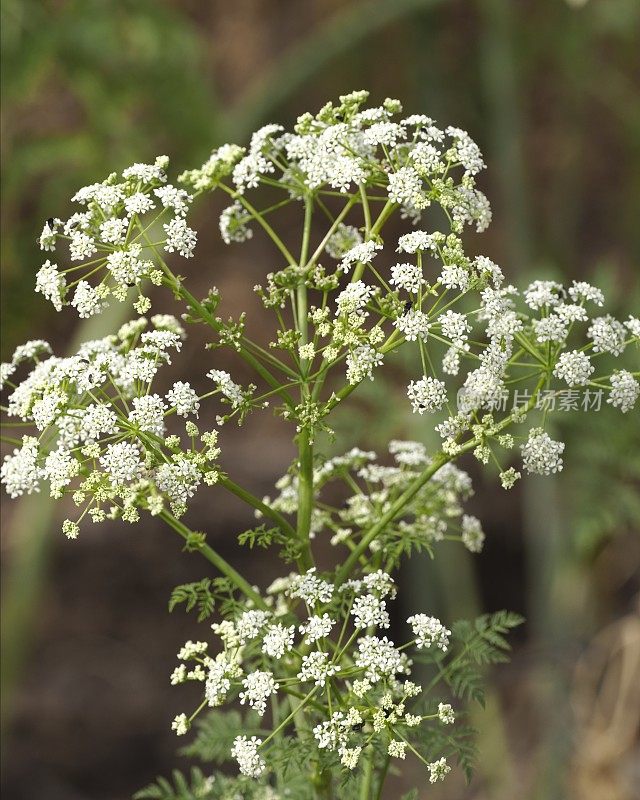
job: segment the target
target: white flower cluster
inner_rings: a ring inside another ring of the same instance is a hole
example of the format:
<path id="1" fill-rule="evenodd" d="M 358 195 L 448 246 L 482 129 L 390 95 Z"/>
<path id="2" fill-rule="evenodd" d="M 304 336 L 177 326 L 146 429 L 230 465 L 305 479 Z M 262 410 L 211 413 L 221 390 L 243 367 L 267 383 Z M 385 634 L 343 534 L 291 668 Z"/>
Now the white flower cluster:
<path id="1" fill-rule="evenodd" d="M 193 197 L 184 190 L 167 183 L 168 158 L 162 155 L 152 164 L 136 164 L 124 170 L 119 177 L 115 172 L 102 181 L 82 188 L 71 199 L 84 208 L 65 221 L 54 217 L 46 221 L 39 241 L 41 249 L 53 252 L 61 241 L 67 242 L 71 261 L 87 263 L 64 269 L 48 259 L 39 270 L 36 279 L 36 289 L 60 311 L 64 305 L 73 305 L 81 318 L 91 317 L 107 306 L 109 296 L 121 302 L 127 297 L 130 287 L 136 287 L 139 295 L 135 305 L 140 314 L 146 313 L 151 302 L 140 294 L 140 285 L 145 278 L 157 285 L 163 282 L 163 269 L 157 248 L 161 247 L 168 253 L 176 252 L 189 259 L 193 254 L 197 238 L 196 232 L 184 220 Z M 147 232 L 153 222 L 166 220 L 170 216 L 169 222 L 163 222 L 165 237 L 161 242 L 152 242 Z M 90 283 L 87 279 L 97 274 L 103 275 L 97 284 Z"/>
<path id="2" fill-rule="evenodd" d="M 83 343 L 76 355 L 64 358 L 48 355 L 44 343 L 21 348 L 12 359 L 16 367 L 29 358 L 36 360 L 32 369 L 8 396 L 7 414 L 33 426 L 43 435 L 38 439 L 25 435 L 21 446 L 5 458 L 1 470 L 1 480 L 12 497 L 39 491 L 41 482 L 48 481 L 52 498 L 70 494 L 81 511 L 77 522 L 66 521 L 63 530 L 72 539 L 77 535 L 79 521 L 87 515 L 94 523 L 117 515 L 130 522 L 138 521 L 138 507 L 158 515 L 167 501 L 175 513 L 183 514 L 188 501 L 202 482 L 212 483 L 218 478 L 214 463 L 219 455 L 216 432 L 200 434 L 192 421 L 185 424 L 192 439 L 200 436 L 201 446 L 181 451 L 179 435 L 166 436 L 167 417 L 174 409 L 183 417 L 198 415 L 199 397 L 187 382 L 176 382 L 164 397 L 149 390 L 160 365 L 171 363 L 170 351 L 181 349 L 183 332 L 177 320 L 166 315 L 152 318 L 153 329 L 146 331 L 147 321 L 144 317 L 122 326 L 117 335 Z"/>
<path id="3" fill-rule="evenodd" d="M 440 621 L 433 617 L 428 616 L 424 614 L 419 614 L 411 617 L 406 621 L 411 625 L 416 641 L 417 648 L 429 648 L 433 646 L 437 647 L 444 651 L 448 648 L 451 631 L 447 630 Z"/>
<path id="4" fill-rule="evenodd" d="M 612 388 L 607 402 L 614 406 L 619 408 L 624 414 L 633 409 L 640 394 L 640 383 L 631 373 L 626 370 L 620 370 L 612 375 L 610 379 Z"/>
<path id="5" fill-rule="evenodd" d="M 419 442 L 392 440 L 389 444 L 389 452 L 394 461 L 393 465 L 378 463 L 376 454 L 354 448 L 347 453 L 328 459 L 314 469 L 315 502 L 323 507 L 313 509 L 311 528 L 315 536 L 326 530 L 333 532 L 332 545 L 353 544 L 409 488 L 421 471 L 431 463 L 425 446 Z M 469 475 L 450 463 L 440 469 L 405 505 L 395 524 L 389 526 L 371 546 L 371 553 L 383 551 L 399 555 L 411 542 L 418 547 L 431 548 L 446 535 L 460 539 L 473 553 L 481 550 L 483 538 L 481 528 L 473 529 L 473 518 L 464 516 L 463 504 L 473 494 Z M 276 483 L 280 493 L 273 498 L 265 497 L 264 502 L 283 513 L 293 513 L 297 507 L 297 480 L 288 473 Z M 312 572 L 295 580 L 291 591 L 306 600 L 310 607 L 316 602 L 318 587 L 322 586 L 324 594 L 321 602 L 329 602 L 331 587 L 320 583 L 321 579 Z M 331 493 L 325 494 L 324 487 L 338 480 L 352 492 L 343 504 L 334 507 L 330 505 Z M 375 573 L 365 579 L 365 585 L 373 587 L 380 598 L 388 593 L 381 585 L 373 584 Z M 464 523 L 462 536 L 457 522 L 461 518 Z"/>
<path id="6" fill-rule="evenodd" d="M 375 629 L 389 627 L 385 598 L 394 598 L 397 589 L 389 574 L 379 569 L 337 586 L 323 578 L 312 568 L 305 573 L 278 579 L 268 588 L 268 610 L 248 609 L 211 626 L 222 642 L 222 650 L 214 657 L 210 656 L 208 643 L 188 641 L 177 655 L 181 662 L 170 678 L 173 684 L 191 680 L 203 681 L 206 702 L 215 708 L 237 694 L 241 704 L 249 706 L 261 716 L 266 713 L 268 702 L 284 692 L 315 701 L 312 732 L 317 749 L 335 752 L 346 770 L 354 770 L 373 737 L 378 737 L 392 757 L 405 758 L 411 731 L 428 719 L 445 726 L 456 722 L 451 704 L 439 702 L 437 713 L 425 716 L 409 712 L 408 703 L 422 692 L 420 687 L 406 677 L 411 673 L 411 661 L 404 648 L 398 648 L 385 636 L 378 636 Z M 268 740 L 244 735 L 235 737 L 230 753 L 242 774 L 257 778 L 268 768 Z M 435 647 L 446 653 L 450 632 L 436 619 L 420 613 L 408 619 L 414 630 L 416 647 Z M 294 643 L 296 626 L 286 624 L 301 599 L 307 607 L 328 607 L 331 611 L 309 612 L 297 628 L 303 639 L 297 647 Z M 173 728 L 179 736 L 189 729 L 192 718 L 183 713 L 174 719 Z M 325 714 L 320 710 L 326 705 L 322 695 L 333 697 L 339 709 Z M 416 449 L 397 442 L 394 450 L 405 455 Z M 428 769 L 442 777 L 447 771 L 430 763 Z M 331 633 L 339 631 L 338 639 L 331 639 Z M 354 633 L 347 636 L 350 622 Z"/>
<path id="7" fill-rule="evenodd" d="M 446 386 L 444 382 L 438 379 L 431 377 L 424 376 L 416 381 L 412 380 L 407 389 L 407 395 L 411 403 L 412 407 L 414 413 L 424 414 L 426 412 L 432 413 L 438 411 L 447 403 Z"/>
<path id="8" fill-rule="evenodd" d="M 468 257 L 461 235 L 466 225 L 484 231 L 491 219 L 490 204 L 474 183 L 485 162 L 475 142 L 458 127 L 441 128 L 426 115 L 402 116 L 398 100 L 366 109 L 367 92 L 355 92 L 299 118 L 292 132 L 271 123 L 254 132 L 247 149 L 228 144 L 214 150 L 205 164 L 180 176 L 185 189 L 168 183 L 166 157 L 132 167 L 77 192 L 73 199 L 82 209 L 67 220 L 48 219 L 39 241 L 49 254 L 66 241 L 73 266 L 60 269 L 53 254 L 39 269 L 35 288 L 59 310 L 70 304 L 83 319 L 135 293 L 137 314 L 146 314 L 151 301 L 141 293 L 143 281 L 167 287 L 188 306 L 184 321 L 205 323 L 218 337 L 209 347 L 229 346 L 267 386 L 263 395 L 253 383 L 241 387 L 224 369 L 209 369 L 210 390 L 203 395 L 181 379 L 161 391 L 153 379 L 182 347 L 183 326 L 169 314 L 133 320 L 112 336 L 84 343 L 73 357 L 56 358 L 47 343 L 37 338 L 22 345 L 0 369 L 8 416 L 24 427 L 1 466 L 1 481 L 12 498 L 39 491 L 45 480 L 53 498 L 69 495 L 79 513 L 62 524 L 64 535 L 76 538 L 83 519 L 137 521 L 141 510 L 161 517 L 185 537 L 188 549 L 202 549 L 202 537 L 176 521 L 202 484 L 234 485 L 218 472 L 217 431 L 200 432 L 196 424 L 204 400 L 214 395 L 231 410 L 216 421 L 239 420 L 278 395 L 278 414 L 295 424 L 300 452 L 271 499 L 242 494 L 266 523 L 242 536 L 283 545 L 283 556 L 297 562 L 298 572 L 275 580 L 263 597 L 220 558 L 226 580 L 199 583 L 208 610 L 208 592 L 223 617 L 211 627 L 219 642 L 214 656 L 205 641 L 188 641 L 181 650 L 170 683 L 200 682 L 207 707 L 238 701 L 263 718 L 271 708 L 274 731 L 264 737 L 237 735 L 229 749 L 243 775 L 255 780 L 268 772 L 268 755 L 293 718 L 307 717 L 305 745 L 318 748 L 310 762 L 332 758 L 346 770 L 355 770 L 366 752 L 404 759 L 421 743 L 414 730 L 424 722 L 450 726 L 457 718 L 450 703 L 410 704 L 422 691 L 411 679 L 411 648 L 421 650 L 420 659 L 438 666 L 448 663 L 451 632 L 439 619 L 421 612 L 408 617 L 414 640 L 399 647 L 389 638 L 389 602 L 397 593 L 390 571 L 414 549 L 432 553 L 441 540 L 458 539 L 472 554 L 481 552 L 486 538 L 479 520 L 463 510 L 472 490 L 469 476 L 450 462 L 464 452 L 486 465 L 520 440 L 523 469 L 544 476 L 561 471 L 565 445 L 546 433 L 549 408 L 543 408 L 542 424 L 528 422 L 541 408 L 540 395 L 574 397 L 578 388 L 605 390 L 608 405 L 630 413 L 640 396 L 639 372 L 611 364 L 640 342 L 640 321 L 632 316 L 624 323 L 603 312 L 603 292 L 585 282 L 534 281 L 521 292 L 507 282 L 500 267 L 486 256 Z M 277 315 L 277 330 L 267 348 L 247 338 L 244 315 L 226 322 L 215 315 L 219 297 L 215 289 L 199 302 L 166 264 L 164 253 L 193 257 L 198 235 L 186 222 L 194 195 L 218 188 L 230 197 L 218 221 L 223 242 L 246 242 L 258 231 L 269 236 L 285 266 L 266 276 L 266 287 L 254 287 L 265 307 Z M 435 414 L 447 408 L 435 428 L 443 442 L 432 459 L 423 443 L 391 441 L 385 458 L 357 449 L 325 460 L 312 448 L 331 411 L 408 342 L 422 366 L 405 391 L 414 414 Z M 304 231 L 299 262 L 272 217 L 287 203 L 304 203 Z M 325 536 L 346 555 L 333 577 L 314 568 L 310 541 Z M 394 212 L 411 227 L 389 248 L 383 240 L 383 227 Z M 451 768 L 437 752 L 424 759 L 431 784 L 444 778 Z M 434 205 L 445 230 L 415 228 Z M 176 715 L 171 728 L 182 737 L 198 712 Z M 512 487 L 521 473 L 498 466 L 502 487 Z M 509 405 L 514 386 L 529 393 L 524 403 Z M 527 422 L 528 430 L 516 438 L 506 427 Z M 327 377 L 335 368 L 345 371 L 341 387 Z M 325 233 L 316 245 L 317 219 L 328 220 Z M 271 192 L 274 203 L 259 205 Z"/>
<path id="9" fill-rule="evenodd" d="M 561 471 L 563 467 L 562 454 L 565 448 L 564 443 L 555 441 L 541 428 L 535 428 L 530 431 L 527 442 L 522 446 L 523 464 L 525 469 L 529 472 L 535 474 L 547 475 Z"/>

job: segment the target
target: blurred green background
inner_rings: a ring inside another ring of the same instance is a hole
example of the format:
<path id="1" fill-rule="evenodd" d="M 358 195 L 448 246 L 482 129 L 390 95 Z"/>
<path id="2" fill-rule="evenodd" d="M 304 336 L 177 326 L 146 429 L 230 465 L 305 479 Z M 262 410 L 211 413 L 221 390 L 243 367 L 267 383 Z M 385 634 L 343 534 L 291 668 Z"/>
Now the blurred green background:
<path id="1" fill-rule="evenodd" d="M 540 277 L 592 280 L 605 288 L 614 314 L 638 313 L 640 237 L 640 2 L 634 0 L 131 0 L 2 0 L 2 359 L 26 338 L 45 337 L 62 353 L 73 339 L 102 335 L 120 320 L 103 318 L 79 325 L 71 313 L 57 315 L 32 289 L 41 258 L 35 242 L 45 218 L 66 215 L 73 190 L 130 164 L 167 152 L 176 170 L 201 164 L 214 145 L 247 138 L 253 128 L 267 121 L 288 121 L 353 88 L 369 88 L 375 101 L 399 96 L 406 108 L 467 129 L 480 144 L 489 167 L 482 182 L 494 208 L 494 224 L 471 245 L 495 259 L 518 286 Z M 515 642 L 513 664 L 495 671 L 487 711 L 473 720 L 481 732 L 482 755 L 476 779 L 468 789 L 456 778 L 421 795 L 436 800 L 632 800 L 640 798 L 639 697 L 640 429 L 637 416 L 602 411 L 596 414 L 567 413 L 559 424 L 568 443 L 565 472 L 555 480 L 530 480 L 508 495 L 469 463 L 477 487 L 472 510 L 484 520 L 489 539 L 485 553 L 474 560 L 444 547 L 435 562 L 415 560 L 402 575 L 405 608 L 428 607 L 447 620 L 505 607 L 524 613 L 529 621 Z M 185 698 L 167 685 L 175 653 L 187 636 L 201 636 L 190 618 L 164 613 L 172 585 L 204 576 L 204 568 L 154 525 L 98 527 L 71 544 L 58 533 L 60 512 L 41 497 L 3 506 L 3 584 L 2 669 L 3 789 L 11 800 L 120 800 L 177 763 L 169 722 Z M 257 278 L 271 267 L 269 249 L 257 241 L 248 249 L 224 248 L 215 232 L 216 198 L 197 210 L 201 241 L 188 273 L 199 292 L 214 282 L 240 310 Z M 338 419 L 339 444 L 383 448 L 390 435 L 428 439 L 429 432 L 407 414 L 400 387 L 376 382 L 360 392 L 356 409 Z M 267 416 L 224 434 L 225 467 L 240 481 L 265 494 L 292 457 L 281 426 Z M 190 510 L 190 521 L 257 582 L 278 568 L 239 551 L 233 542 L 252 519 L 239 505 L 216 493 Z M 411 781 L 408 772 L 390 785 L 390 799 Z M 201 358 L 201 342 L 191 342 L 186 357 Z"/>

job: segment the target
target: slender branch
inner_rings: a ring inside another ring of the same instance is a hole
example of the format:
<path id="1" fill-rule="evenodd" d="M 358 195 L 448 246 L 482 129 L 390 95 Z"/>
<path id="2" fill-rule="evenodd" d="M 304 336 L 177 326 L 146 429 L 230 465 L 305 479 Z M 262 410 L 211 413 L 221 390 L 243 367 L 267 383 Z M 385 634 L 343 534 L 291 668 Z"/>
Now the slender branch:
<path id="1" fill-rule="evenodd" d="M 177 279 L 155 247 L 145 234 L 145 239 L 154 252 L 161 268 L 167 277 L 173 289 L 190 308 L 194 311 L 214 330 L 219 333 L 221 329 L 221 325 L 215 317 L 208 311 L 204 305 L 195 298 L 182 282 Z M 271 373 L 257 358 L 247 351 L 246 347 L 241 347 L 239 351 L 241 358 L 253 368 L 272 388 L 276 389 L 289 408 L 293 409 L 294 405 L 288 393 L 281 388 L 280 383 Z"/>
<path id="2" fill-rule="evenodd" d="M 249 505 L 259 511 L 264 516 L 271 518 L 281 529 L 284 534 L 294 539 L 296 538 L 296 531 L 285 518 L 277 511 L 264 503 L 247 490 L 237 484 L 226 476 L 219 476 L 218 484 L 226 488 Z"/>
<path id="3" fill-rule="evenodd" d="M 242 591 L 248 599 L 252 600 L 256 606 L 264 610 L 268 608 L 261 596 L 250 585 L 229 563 L 207 544 L 203 544 L 198 549 L 199 554 L 200 553 L 224 575 L 232 581 L 238 589 Z M 167 510 L 163 510 L 159 516 L 175 531 L 186 541 L 189 539 L 193 532 L 185 525 L 177 519 Z"/>
<path id="4" fill-rule="evenodd" d="M 236 201 L 240 202 L 241 204 L 261 226 L 287 261 L 290 266 L 297 266 L 295 259 L 271 226 L 255 208 L 245 197 L 221 182 L 217 185 Z"/>
<path id="5" fill-rule="evenodd" d="M 397 499 L 372 527 L 368 530 L 355 548 L 349 555 L 336 574 L 336 584 L 340 585 L 345 582 L 362 554 L 391 521 L 396 518 L 424 485 L 444 464 L 453 458 L 441 452 L 436 454 L 432 462 L 410 485 Z"/>
<path id="6" fill-rule="evenodd" d="M 357 195 L 353 195 L 345 205 L 330 227 L 322 240 L 312 255 L 304 265 L 307 269 L 314 265 L 322 253 L 329 239 L 337 229 L 339 225 L 346 216 L 354 204 L 357 198 Z"/>
<path id="7" fill-rule="evenodd" d="M 348 578 L 359 558 L 387 525 L 397 517 L 416 494 L 433 476 L 446 463 L 471 450 L 480 443 L 480 439 L 475 437 L 462 445 L 455 456 L 450 456 L 440 452 L 435 455 L 430 465 L 423 470 L 420 474 L 380 518 L 365 534 L 358 544 L 351 552 L 336 574 L 336 584 L 340 585 Z M 537 394 L 544 384 L 544 377 L 538 383 L 530 399 L 525 407 L 525 411 L 531 410 L 537 401 Z M 514 412 L 496 426 L 495 433 L 500 432 L 510 424 L 518 414 Z"/>
<path id="8" fill-rule="evenodd" d="M 265 381 L 269 385 L 277 391 L 289 408 L 293 409 L 294 405 L 290 396 L 282 387 L 280 383 L 262 363 L 243 346 L 238 352 L 241 358 L 255 370 Z M 200 314 L 210 327 L 218 332 L 221 328 L 220 324 L 207 310 L 182 284 L 178 284 L 177 289 L 178 293 L 193 310 Z"/>

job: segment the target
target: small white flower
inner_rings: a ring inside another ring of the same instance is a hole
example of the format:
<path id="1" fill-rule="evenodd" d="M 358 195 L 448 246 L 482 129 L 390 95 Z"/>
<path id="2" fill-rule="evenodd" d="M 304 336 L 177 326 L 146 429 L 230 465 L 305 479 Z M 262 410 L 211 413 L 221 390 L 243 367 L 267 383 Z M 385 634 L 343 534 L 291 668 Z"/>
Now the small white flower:
<path id="1" fill-rule="evenodd" d="M 177 251 L 185 258 L 189 258 L 193 256 L 193 252 L 197 241 L 197 235 L 196 231 L 189 227 L 182 217 L 174 217 L 168 224 L 164 224 L 163 227 L 167 235 L 167 239 L 165 245 L 165 250 L 170 253 Z"/>
<path id="2" fill-rule="evenodd" d="M 301 598 L 309 607 L 313 606 L 317 603 L 328 603 L 331 599 L 333 595 L 334 589 L 333 585 L 323 580 L 316 575 L 316 568 L 312 567 L 307 572 L 302 575 L 295 576 L 286 592 L 290 597 L 297 598 Z"/>
<path id="3" fill-rule="evenodd" d="M 524 467 L 529 473 L 547 475 L 561 471 L 563 467 L 562 456 L 565 447 L 564 443 L 552 440 L 542 428 L 533 428 L 529 433 L 528 441 L 522 446 L 523 462 Z"/>
<path id="4" fill-rule="evenodd" d="M 175 731 L 177 736 L 185 735 L 188 731 L 190 727 L 190 724 L 186 714 L 183 713 L 176 716 L 172 722 L 171 729 Z"/>
<path id="5" fill-rule="evenodd" d="M 411 167 L 402 167 L 395 172 L 389 174 L 388 179 L 388 194 L 391 201 L 400 205 L 406 204 L 412 206 L 417 206 L 424 201 L 424 196 L 422 192 L 422 181 L 416 170 Z"/>
<path id="6" fill-rule="evenodd" d="M 340 666 L 330 664 L 328 653 L 317 651 L 302 657 L 301 667 L 297 676 L 300 681 L 312 681 L 319 687 L 324 686 L 327 680 L 334 675 L 340 670 Z"/>
<path id="7" fill-rule="evenodd" d="M 104 453 L 100 460 L 101 465 L 109 475 L 112 482 L 116 485 L 123 485 L 139 477 L 143 466 L 140 460 L 140 453 L 137 445 L 129 442 L 121 442 L 107 445 Z"/>
<path id="8" fill-rule="evenodd" d="M 537 310 L 547 306 L 555 306 L 561 301 L 562 284 L 552 281 L 542 281 L 538 280 L 530 284 L 524 292 L 524 298 L 527 305 L 532 309 Z"/>
<path id="9" fill-rule="evenodd" d="M 0 472 L 0 478 L 11 498 L 16 498 L 25 494 L 31 494 L 39 491 L 39 483 L 42 476 L 42 471 L 38 464 L 38 457 L 39 453 L 38 440 L 34 437 L 23 436 L 22 447 L 14 449 L 13 454 L 5 456 Z"/>
<path id="10" fill-rule="evenodd" d="M 429 320 L 427 315 L 421 311 L 411 309 L 405 314 L 397 318 L 394 322 L 394 326 L 403 334 L 407 341 L 415 341 L 419 339 L 424 342 L 426 342 L 430 325 Z"/>
<path id="11" fill-rule="evenodd" d="M 606 401 L 613 406 L 619 408 L 624 414 L 633 409 L 640 393 L 640 384 L 629 371 L 621 370 L 611 375 L 610 379 L 612 388 L 609 396 Z"/>
<path id="12" fill-rule="evenodd" d="M 97 252 L 96 244 L 94 239 L 81 231 L 76 231 L 71 234 L 70 249 L 70 256 L 72 261 L 80 261 L 93 255 Z"/>
<path id="13" fill-rule="evenodd" d="M 587 383 L 594 370 L 589 358 L 586 354 L 577 350 L 569 352 L 565 352 L 561 354 L 554 369 L 554 374 L 559 378 L 565 381 L 569 387 L 581 386 Z"/>
<path id="14" fill-rule="evenodd" d="M 417 381 L 412 380 L 407 389 L 407 395 L 411 403 L 413 411 L 422 415 L 425 411 L 432 413 L 441 409 L 445 404 L 447 400 L 445 383 L 435 378 L 425 376 Z"/>
<path id="15" fill-rule="evenodd" d="M 550 342 L 561 343 L 568 337 L 569 326 L 567 320 L 556 313 L 552 313 L 547 317 L 533 320 L 533 327 L 537 342 L 543 343 Z"/>
<path id="16" fill-rule="evenodd" d="M 339 753 L 342 765 L 351 770 L 356 768 L 362 751 L 362 747 L 358 746 L 354 748 L 342 748 Z"/>
<path id="17" fill-rule="evenodd" d="M 219 220 L 219 227 L 222 238 L 226 245 L 234 242 L 241 243 L 247 241 L 252 238 L 253 232 L 247 225 L 248 220 L 246 211 L 239 202 L 235 202 L 222 211 Z"/>
<path id="18" fill-rule="evenodd" d="M 164 415 L 167 407 L 162 398 L 156 394 L 139 396 L 132 399 L 133 410 L 128 415 L 129 422 L 138 427 L 140 431 L 145 432 L 152 433 L 158 436 L 162 436 L 165 428 Z"/>
<path id="19" fill-rule="evenodd" d="M 439 242 L 445 238 L 442 234 L 437 233 L 433 234 L 429 234 L 425 231 L 417 230 L 403 235 L 399 238 L 397 252 L 402 252 L 412 254 L 422 250 L 430 250 L 435 251 Z"/>
<path id="20" fill-rule="evenodd" d="M 231 686 L 231 681 L 229 675 L 234 673 L 231 666 L 222 655 L 210 664 L 205 687 L 205 697 L 209 706 L 214 707 L 220 706 L 225 700 L 228 692 Z"/>
<path id="21" fill-rule="evenodd" d="M 388 628 L 390 623 L 389 616 L 384 601 L 372 595 L 365 595 L 354 599 L 351 613 L 354 618 L 354 625 L 356 629 L 365 629 L 371 626 L 375 626 L 384 628 Z"/>
<path id="22" fill-rule="evenodd" d="M 480 521 L 476 517 L 464 514 L 462 520 L 462 541 L 465 547 L 472 553 L 478 553 L 482 551 L 485 536 Z"/>
<path id="23" fill-rule="evenodd" d="M 458 264 L 445 264 L 438 279 L 443 285 L 449 289 L 457 289 L 463 292 L 467 291 L 470 285 L 470 273 L 465 267 Z"/>
<path id="24" fill-rule="evenodd" d="M 108 244 L 121 244 L 124 240 L 128 226 L 128 221 L 117 217 L 113 217 L 102 222 L 99 228 L 101 241 Z"/>
<path id="25" fill-rule="evenodd" d="M 336 622 L 326 613 L 321 616 L 315 615 L 310 616 L 305 624 L 299 626 L 299 633 L 304 636 L 307 643 L 311 644 L 329 635 Z"/>
<path id="26" fill-rule="evenodd" d="M 403 289 L 410 293 L 418 293 L 421 287 L 426 284 L 422 274 L 422 269 L 417 265 L 406 263 L 399 263 L 391 266 L 391 274 L 390 283 L 399 289 Z"/>
<path id="27" fill-rule="evenodd" d="M 373 684 L 384 678 L 393 676 L 398 673 L 408 673 L 409 665 L 406 656 L 398 651 L 387 637 L 363 636 L 357 640 L 358 652 L 355 662 L 357 666 L 364 670 L 365 678 Z"/>
<path id="28" fill-rule="evenodd" d="M 382 249 L 382 245 L 370 239 L 369 241 L 358 243 L 343 255 L 338 268 L 342 272 L 346 273 L 352 265 L 360 263 L 365 264 L 370 264 L 377 252 Z"/>
<path id="29" fill-rule="evenodd" d="M 388 755 L 398 758 L 402 759 L 406 759 L 406 742 L 402 741 L 392 740 L 388 746 Z"/>
<path id="30" fill-rule="evenodd" d="M 439 703 L 438 708 L 438 717 L 441 723 L 446 724 L 453 724 L 455 721 L 455 714 L 450 704 Z"/>
<path id="31" fill-rule="evenodd" d="M 75 307 L 80 318 L 87 318 L 100 312 L 106 306 L 98 291 L 91 286 L 87 281 L 81 280 L 77 285 L 71 305 Z"/>
<path id="32" fill-rule="evenodd" d="M 445 758 L 443 757 L 438 760 L 429 764 L 428 768 L 430 772 L 430 783 L 435 783 L 439 780 L 443 780 L 450 771 L 451 769 L 447 763 Z"/>
<path id="33" fill-rule="evenodd" d="M 197 418 L 200 405 L 198 395 L 189 384 L 178 380 L 173 386 L 171 390 L 167 393 L 166 398 L 171 407 L 175 407 L 177 415 L 185 417 L 193 413 Z"/>
<path id="34" fill-rule="evenodd" d="M 37 273 L 35 291 L 40 293 L 48 300 L 52 303 L 56 311 L 60 311 L 62 308 L 66 285 L 66 280 L 63 274 L 59 273 L 56 265 L 47 260 Z"/>
<path id="35" fill-rule="evenodd" d="M 245 644 L 246 642 L 256 638 L 260 634 L 270 617 L 270 613 L 265 611 L 257 610 L 249 610 L 241 614 L 235 622 L 236 631 L 239 639 L 240 644 Z"/>
<path id="36" fill-rule="evenodd" d="M 429 616 L 425 614 L 417 614 L 408 618 L 407 621 L 411 626 L 416 640 L 416 645 L 419 649 L 434 646 L 439 647 L 444 653 L 448 649 L 449 641 L 449 637 L 451 633 L 437 618 Z"/>
<path id="37" fill-rule="evenodd" d="M 626 333 L 624 325 L 610 315 L 594 319 L 587 332 L 587 336 L 593 340 L 593 350 L 596 352 L 607 352 L 617 356 L 621 355 L 625 348 Z"/>
<path id="38" fill-rule="evenodd" d="M 249 739 L 245 736 L 237 736 L 234 740 L 231 751 L 231 755 L 237 760 L 239 767 L 241 773 L 250 777 L 255 778 L 259 777 L 265 769 L 266 765 L 264 761 L 258 754 L 258 748 L 262 744 L 262 740 L 254 736 Z"/>
<path id="39" fill-rule="evenodd" d="M 248 703 L 261 717 L 265 712 L 267 699 L 272 695 L 276 693 L 277 685 L 271 672 L 261 671 L 256 671 L 248 674 L 243 680 L 242 685 L 245 690 L 239 693 L 239 697 L 241 704 Z"/>
<path id="40" fill-rule="evenodd" d="M 275 659 L 283 658 L 284 653 L 292 650 L 295 630 L 295 626 L 286 627 L 279 623 L 268 627 L 263 639 L 262 650 L 265 654 Z"/>
<path id="41" fill-rule="evenodd" d="M 601 307 L 604 303 L 604 295 L 601 290 L 586 282 L 579 282 L 573 281 L 573 285 L 568 289 L 568 293 L 575 303 L 588 302 L 592 302 Z"/>
<path id="42" fill-rule="evenodd" d="M 373 381 L 373 370 L 378 367 L 383 363 L 383 355 L 370 345 L 366 344 L 358 347 L 353 351 L 349 353 L 346 360 L 347 372 L 347 380 L 351 385 L 355 385 L 367 378 Z"/>

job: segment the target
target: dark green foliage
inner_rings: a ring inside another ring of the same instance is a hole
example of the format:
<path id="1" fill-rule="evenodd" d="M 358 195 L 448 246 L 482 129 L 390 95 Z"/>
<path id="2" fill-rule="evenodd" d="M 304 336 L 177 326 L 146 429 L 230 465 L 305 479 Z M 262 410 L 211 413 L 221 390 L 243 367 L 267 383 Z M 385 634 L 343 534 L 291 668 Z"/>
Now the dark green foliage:
<path id="1" fill-rule="evenodd" d="M 470 726 L 457 724 L 451 726 L 435 725 L 418 729 L 420 749 L 428 760 L 435 760 L 443 755 L 456 758 L 457 763 L 463 771 L 467 782 L 471 780 L 478 756 L 478 748 L 476 742 L 476 730 Z"/>

